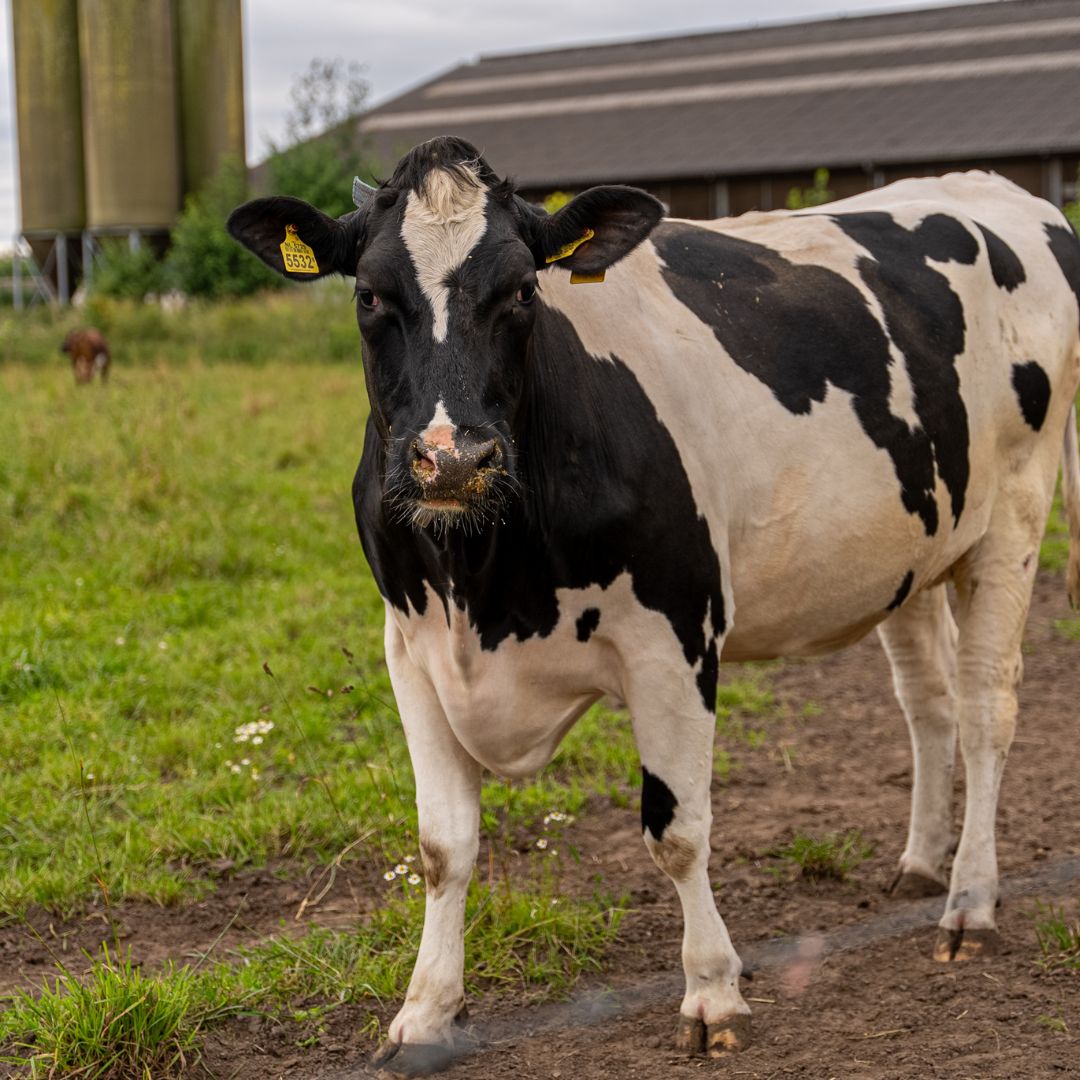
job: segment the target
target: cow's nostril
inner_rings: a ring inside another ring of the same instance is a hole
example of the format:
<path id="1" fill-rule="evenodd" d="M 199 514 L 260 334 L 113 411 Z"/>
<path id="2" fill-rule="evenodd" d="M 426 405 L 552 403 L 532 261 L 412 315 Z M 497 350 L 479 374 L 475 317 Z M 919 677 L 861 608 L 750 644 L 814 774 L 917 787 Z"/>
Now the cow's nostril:
<path id="1" fill-rule="evenodd" d="M 498 463 L 499 452 L 497 444 L 495 440 L 491 440 L 481 445 L 477 451 L 476 468 L 479 469 L 490 467 Z"/>
<path id="2" fill-rule="evenodd" d="M 436 454 L 435 449 L 417 439 L 411 443 L 412 459 L 412 468 L 417 472 L 423 474 L 433 473 L 437 470 Z"/>

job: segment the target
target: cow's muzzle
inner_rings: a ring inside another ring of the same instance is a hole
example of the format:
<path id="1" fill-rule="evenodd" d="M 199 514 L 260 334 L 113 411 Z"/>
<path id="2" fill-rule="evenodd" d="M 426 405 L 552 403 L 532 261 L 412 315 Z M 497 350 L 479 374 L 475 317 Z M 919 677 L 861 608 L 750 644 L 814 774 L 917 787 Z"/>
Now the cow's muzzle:
<path id="1" fill-rule="evenodd" d="M 503 468 L 503 453 L 496 438 L 485 438 L 461 435 L 448 446 L 429 442 L 418 436 L 411 444 L 410 470 L 419 487 L 421 501 L 443 504 L 461 503 L 466 504 L 484 496 Z"/>
<path id="2" fill-rule="evenodd" d="M 464 527 L 471 532 L 493 521 L 515 487 L 507 467 L 507 452 L 502 438 L 489 430 L 472 434 L 458 429 L 452 438 L 429 439 L 422 434 L 414 439 L 408 447 L 407 466 L 412 483 L 410 518 L 413 524 L 422 527 L 433 524 L 437 527 Z"/>

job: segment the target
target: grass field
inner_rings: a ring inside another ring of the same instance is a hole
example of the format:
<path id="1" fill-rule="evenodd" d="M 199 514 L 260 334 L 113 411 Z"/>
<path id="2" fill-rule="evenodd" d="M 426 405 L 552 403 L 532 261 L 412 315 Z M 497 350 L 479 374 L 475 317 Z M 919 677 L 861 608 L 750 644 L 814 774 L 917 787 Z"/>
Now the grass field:
<path id="1" fill-rule="evenodd" d="M 320 361 L 326 340 L 357 340 L 351 306 L 327 291 L 312 298 L 287 293 L 215 311 L 207 331 L 196 308 L 172 314 L 120 305 L 111 309 L 114 376 L 108 387 L 77 388 L 55 347 L 70 320 L 36 312 L 17 333 L 9 319 L 0 330 L 0 620 L 0 880 L 0 916 L 9 921 L 41 909 L 64 916 L 94 900 L 181 904 L 212 887 L 211 867 L 270 864 L 282 876 L 326 864 L 341 853 L 379 881 L 372 923 L 350 936 L 323 935 L 283 954 L 278 944 L 202 971 L 193 981 L 185 968 L 155 975 L 165 1011 L 180 1010 L 156 1069 L 228 1001 L 285 1009 L 291 986 L 307 996 L 346 985 L 392 996 L 404 988 L 420 922 L 421 890 L 382 883 L 382 872 L 416 854 L 412 776 L 382 657 L 382 605 L 356 538 L 349 491 L 361 444 L 366 406 L 359 360 Z M 609 896 L 562 904 L 558 920 L 529 918 L 538 898 L 558 893 L 557 876 L 541 850 L 534 869 L 498 892 L 499 933 L 491 916 L 478 921 L 470 946 L 490 979 L 524 981 L 556 991 L 600 954 L 618 922 Z M 595 712 L 568 739 L 558 767 L 532 784 L 489 783 L 484 793 L 483 822 L 492 847 L 542 835 L 548 812 L 581 813 L 592 794 L 636 799 L 637 759 L 625 720 Z M 65 1030 L 64 1009 L 85 1013 L 74 974 L 64 972 L 50 994 L 14 1000 L 0 1019 L 0 1038 L 46 1046 L 45 1029 Z M 138 974 L 117 954 L 96 964 L 97 987 L 119 1011 Z M 55 1050 L 47 1062 L 95 1060 L 105 1052 L 95 1045 Z M 747 686 L 747 706 L 760 714 L 768 697 L 758 684 Z M 349 953 L 349 976 L 325 958 Z M 726 698 L 725 715 L 738 711 L 738 687 Z M 479 884 L 473 905 L 494 908 Z M 229 992 L 242 970 L 247 983 L 241 995 Z M 243 363 L 227 359 L 229 342 Z"/>
<path id="2" fill-rule="evenodd" d="M 102 304 L 89 315 L 110 334 L 116 360 L 110 386 L 77 389 L 56 347 L 76 315 L 0 318 L 0 760 L 0 917 L 10 921 L 41 910 L 64 916 L 96 899 L 114 907 L 132 899 L 177 906 L 212 888 L 214 866 L 269 866 L 286 877 L 343 857 L 378 881 L 370 916 L 351 934 L 321 932 L 297 942 L 268 941 L 248 954 L 154 973 L 139 972 L 118 953 L 97 958 L 88 980 L 62 969 L 46 993 L 15 995 L 0 1012 L 0 1047 L 42 1074 L 111 1060 L 119 1072 L 87 1069 L 86 1076 L 158 1074 L 191 1052 L 206 1024 L 241 1009 L 294 1010 L 296 1000 L 356 1001 L 401 995 L 420 928 L 421 890 L 403 875 L 384 888 L 382 872 L 416 855 L 412 777 L 382 657 L 382 606 L 357 541 L 349 493 L 366 409 L 352 307 L 341 287 L 303 295 L 287 292 L 215 309 L 193 306 L 171 315 L 156 309 Z M 486 785 L 482 821 L 491 850 L 534 849 L 512 881 L 477 881 L 471 902 L 470 968 L 488 979 L 557 993 L 601 956 L 618 926 L 618 897 L 565 898 L 558 879 L 572 846 L 555 859 L 535 847 L 551 811 L 581 816 L 596 796 L 630 804 L 637 799 L 638 762 L 625 719 L 596 709 L 570 734 L 555 765 L 533 783 Z M 731 745 L 755 748 L 775 711 L 767 669 L 723 687 L 718 719 Z M 87 1011 L 91 997 L 135 1026 L 105 1046 Z M 1043 555 L 1054 566 L 1064 548 L 1059 520 Z M 127 1064 L 119 1045 L 138 1051 Z"/>

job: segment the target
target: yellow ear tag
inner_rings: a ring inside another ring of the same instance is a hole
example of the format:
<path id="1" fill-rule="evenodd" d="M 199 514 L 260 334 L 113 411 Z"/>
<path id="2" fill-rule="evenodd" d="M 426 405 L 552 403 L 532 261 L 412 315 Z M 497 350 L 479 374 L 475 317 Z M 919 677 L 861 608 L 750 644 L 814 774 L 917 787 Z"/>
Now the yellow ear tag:
<path id="1" fill-rule="evenodd" d="M 312 248 L 305 243 L 298 237 L 295 225 L 289 224 L 286 228 L 285 238 L 280 247 L 285 270 L 291 273 L 308 274 L 319 274 L 319 268 Z"/>
<path id="2" fill-rule="evenodd" d="M 574 253 L 576 249 L 595 235 L 592 229 L 587 228 L 581 237 L 565 245 L 556 253 L 547 257 L 546 262 L 549 264 L 568 257 Z M 601 271 L 594 274 L 587 274 L 576 272 L 571 272 L 570 280 L 572 284 L 589 283 L 597 283 L 605 281 L 605 272 Z"/>
<path id="3" fill-rule="evenodd" d="M 575 252 L 577 248 L 587 241 L 593 238 L 595 234 L 592 229 L 587 228 L 582 236 L 575 240 L 565 245 L 555 253 L 546 258 L 546 263 L 550 264 L 554 262 L 568 257 Z"/>

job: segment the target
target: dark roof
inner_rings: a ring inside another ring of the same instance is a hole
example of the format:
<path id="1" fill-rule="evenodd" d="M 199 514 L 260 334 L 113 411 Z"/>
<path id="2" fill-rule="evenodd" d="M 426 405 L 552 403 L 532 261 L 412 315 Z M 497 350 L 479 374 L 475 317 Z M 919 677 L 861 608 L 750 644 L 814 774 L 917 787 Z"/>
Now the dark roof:
<path id="1" fill-rule="evenodd" d="M 358 127 L 384 174 L 413 145 L 439 134 L 458 134 L 478 146 L 498 173 L 514 175 L 523 188 L 540 188 L 624 179 L 641 181 L 876 164 L 930 162 L 1080 151 L 1080 5 L 1074 0 L 1001 0 L 994 2 L 806 22 L 632 42 L 488 56 L 456 68 L 366 113 Z"/>

